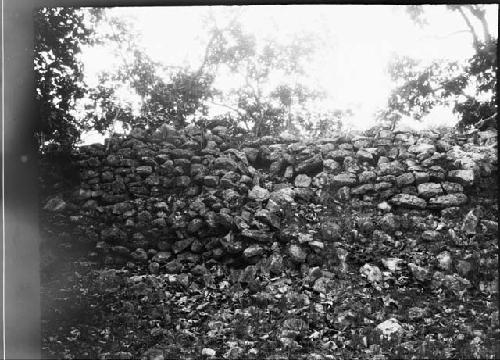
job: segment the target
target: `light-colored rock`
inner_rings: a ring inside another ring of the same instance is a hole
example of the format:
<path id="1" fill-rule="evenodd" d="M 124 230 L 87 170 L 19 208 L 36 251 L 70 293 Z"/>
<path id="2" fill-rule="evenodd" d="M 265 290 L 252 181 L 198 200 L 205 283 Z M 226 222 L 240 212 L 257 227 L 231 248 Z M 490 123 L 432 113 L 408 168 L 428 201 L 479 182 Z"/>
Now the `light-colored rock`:
<path id="1" fill-rule="evenodd" d="M 356 195 L 362 195 L 368 192 L 370 192 L 374 190 L 374 185 L 370 183 L 371 184 L 364 184 L 356 187 L 351 190 L 351 194 Z"/>
<path id="2" fill-rule="evenodd" d="M 398 161 L 396 160 L 391 162 L 381 163 L 379 165 L 380 175 L 393 175 L 397 176 L 402 174 L 404 172 L 404 168 L 402 164 Z"/>
<path id="3" fill-rule="evenodd" d="M 356 184 L 357 182 L 356 175 L 352 173 L 346 172 L 345 172 L 334 176 L 332 180 L 333 185 L 336 186 L 352 186 Z"/>
<path id="4" fill-rule="evenodd" d="M 384 201 L 384 202 L 379 203 L 377 206 L 378 209 L 383 211 L 385 212 L 389 212 L 392 208 L 390 204 Z"/>
<path id="5" fill-rule="evenodd" d="M 216 351 L 210 348 L 203 348 L 202 351 L 201 355 L 203 356 L 214 357 L 216 356 Z"/>
<path id="6" fill-rule="evenodd" d="M 289 203 L 292 203 L 294 200 L 295 193 L 293 189 L 289 187 L 285 188 L 273 191 L 270 195 L 270 199 L 277 203 L 277 204 L 282 205 Z"/>
<path id="7" fill-rule="evenodd" d="M 465 217 L 463 222 L 462 229 L 466 234 L 476 234 L 476 232 L 478 224 L 479 218 L 474 214 L 474 210 L 470 210 Z"/>
<path id="8" fill-rule="evenodd" d="M 438 196 L 442 194 L 443 194 L 443 190 L 441 184 L 437 183 L 422 183 L 417 186 L 418 195 L 422 197 L 427 199 Z"/>
<path id="9" fill-rule="evenodd" d="M 313 290 L 317 292 L 325 294 L 326 293 L 333 287 L 332 285 L 333 281 L 332 280 L 327 278 L 327 277 L 322 276 L 315 280 L 313 287 Z"/>
<path id="10" fill-rule="evenodd" d="M 441 184 L 442 186 L 442 187 L 447 194 L 458 193 L 462 193 L 464 190 L 462 185 L 460 184 L 446 181 Z"/>
<path id="11" fill-rule="evenodd" d="M 347 201 L 351 199 L 351 192 L 349 187 L 347 186 L 342 186 L 337 192 L 337 198 L 341 201 Z"/>
<path id="12" fill-rule="evenodd" d="M 409 152 L 419 154 L 424 153 L 428 153 L 432 154 L 435 150 L 435 146 L 430 144 L 417 144 L 419 145 L 415 145 L 409 146 L 408 150 Z"/>
<path id="13" fill-rule="evenodd" d="M 153 170 L 152 166 L 140 166 L 136 168 L 136 172 L 139 174 L 149 175 L 150 174 L 154 171 Z"/>
<path id="14" fill-rule="evenodd" d="M 306 253 L 300 246 L 293 244 L 289 246 L 289 254 L 292 261 L 296 263 L 301 263 L 305 262 L 307 254 Z"/>
<path id="15" fill-rule="evenodd" d="M 441 208 L 460 206 L 467 202 L 467 196 L 462 193 L 457 193 L 455 194 L 451 194 L 438 196 L 430 199 L 429 202 L 429 207 L 436 208 Z"/>
<path id="16" fill-rule="evenodd" d="M 475 177 L 474 175 L 474 171 L 470 169 L 466 170 L 452 170 L 448 172 L 447 177 L 450 181 L 455 181 L 465 186 L 470 186 L 474 184 Z"/>
<path id="17" fill-rule="evenodd" d="M 376 328 L 381 331 L 383 335 L 389 337 L 403 333 L 403 328 L 395 318 L 391 318 L 379 324 L 378 324 Z"/>
<path id="18" fill-rule="evenodd" d="M 380 269 L 376 266 L 375 265 L 365 264 L 359 270 L 361 275 L 366 278 L 370 283 L 375 284 L 380 283 L 382 280 L 382 273 Z"/>
<path id="19" fill-rule="evenodd" d="M 448 251 L 444 251 L 437 255 L 438 267 L 441 269 L 445 271 L 447 271 L 451 269 L 452 261 L 451 255 Z"/>
<path id="20" fill-rule="evenodd" d="M 324 243 L 320 241 L 316 240 L 312 240 L 314 241 L 309 242 L 309 246 L 313 248 L 320 249 L 318 250 L 323 250 L 324 248 Z"/>
<path id="21" fill-rule="evenodd" d="M 300 187 L 307 188 L 311 185 L 312 179 L 308 175 L 304 174 L 300 174 L 296 176 L 294 183 L 296 187 Z"/>
<path id="22" fill-rule="evenodd" d="M 382 262 L 386 268 L 392 272 L 395 272 L 401 270 L 401 268 L 400 266 L 403 262 L 403 260 L 399 258 L 386 258 L 382 259 Z"/>
<path id="23" fill-rule="evenodd" d="M 369 162 L 373 161 L 373 154 L 365 149 L 360 149 L 356 154 L 356 156 L 359 160 L 361 162 Z"/>
<path id="24" fill-rule="evenodd" d="M 313 237 L 313 235 L 309 233 L 299 233 L 298 235 L 298 239 L 299 243 L 303 244 L 304 243 L 308 243 L 314 240 Z"/>
<path id="25" fill-rule="evenodd" d="M 257 245 L 252 245 L 245 249 L 243 254 L 245 258 L 249 259 L 256 256 L 261 256 L 264 252 L 263 248 L 261 246 Z"/>
<path id="26" fill-rule="evenodd" d="M 413 173 L 405 173 L 397 177 L 396 178 L 396 182 L 399 187 L 401 187 L 413 184 L 415 180 Z"/>
<path id="27" fill-rule="evenodd" d="M 427 204 L 425 200 L 417 196 L 408 194 L 398 194 L 394 196 L 388 201 L 392 204 L 403 207 L 412 208 L 423 209 L 425 208 Z"/>
<path id="28" fill-rule="evenodd" d="M 249 191 L 248 196 L 251 199 L 257 201 L 264 201 L 270 198 L 270 192 L 266 189 L 256 185 Z"/>
<path id="29" fill-rule="evenodd" d="M 375 180 L 377 176 L 375 172 L 371 171 L 362 171 L 358 176 L 359 182 L 362 184 L 371 182 Z"/>
<path id="30" fill-rule="evenodd" d="M 50 198 L 46 203 L 43 209 L 49 211 L 56 212 L 63 211 L 66 207 L 67 205 L 65 201 L 59 196 L 55 196 L 55 197 Z"/>

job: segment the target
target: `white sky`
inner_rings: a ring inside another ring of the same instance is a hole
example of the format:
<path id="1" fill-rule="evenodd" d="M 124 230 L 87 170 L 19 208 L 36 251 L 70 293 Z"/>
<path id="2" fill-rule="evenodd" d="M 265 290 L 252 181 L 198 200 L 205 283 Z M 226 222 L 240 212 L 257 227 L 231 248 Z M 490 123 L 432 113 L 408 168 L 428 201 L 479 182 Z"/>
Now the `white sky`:
<path id="1" fill-rule="evenodd" d="M 320 33 L 325 45 L 319 55 L 308 64 L 307 71 L 313 84 L 325 90 L 328 96 L 327 106 L 354 106 L 356 110 L 353 127 L 362 128 L 373 124 L 373 112 L 386 104 L 388 94 L 393 86 L 386 71 L 387 63 L 393 53 L 428 61 L 435 59 L 465 60 L 473 54 L 471 35 L 466 32 L 451 34 L 467 28 L 459 14 L 446 10 L 444 5 L 426 5 L 428 24 L 423 29 L 414 24 L 404 12 L 403 5 L 253 5 L 237 7 L 244 8 L 241 20 L 245 28 L 259 37 L 272 36 L 283 39 L 293 33 L 310 32 Z M 140 43 L 154 60 L 170 65 L 188 65 L 194 68 L 199 66 L 207 38 L 202 23 L 203 16 L 213 10 L 219 22 L 224 20 L 228 6 L 153 7 L 113 8 L 110 14 L 131 20 L 140 35 Z M 88 78 L 91 82 L 97 72 L 115 67 L 120 60 L 112 57 L 100 48 L 82 54 Z M 491 32 L 497 37 L 498 19 L 498 5 L 487 5 L 487 15 Z M 436 113 L 431 115 L 427 122 L 435 125 L 439 122 L 448 123 L 455 121 L 448 110 L 438 109 Z M 217 83 L 221 88 L 229 88 L 235 81 L 221 76 Z"/>

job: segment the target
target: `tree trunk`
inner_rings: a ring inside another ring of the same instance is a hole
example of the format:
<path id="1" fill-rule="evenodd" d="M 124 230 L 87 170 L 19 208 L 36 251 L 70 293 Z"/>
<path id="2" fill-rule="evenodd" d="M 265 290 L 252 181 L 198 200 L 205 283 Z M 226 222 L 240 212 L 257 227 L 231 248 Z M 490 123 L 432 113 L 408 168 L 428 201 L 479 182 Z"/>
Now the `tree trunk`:
<path id="1" fill-rule="evenodd" d="M 484 41 L 487 43 L 491 42 L 492 39 L 490 33 L 488 24 L 485 17 L 485 13 L 484 9 L 481 9 L 478 5 L 472 6 L 474 5 L 469 5 L 467 6 L 471 12 L 481 23 L 483 29 Z"/>
<path id="2" fill-rule="evenodd" d="M 286 130 L 291 131 L 292 127 L 292 122 L 291 105 L 291 101 L 288 107 L 288 115 L 287 119 Z"/>
<path id="3" fill-rule="evenodd" d="M 460 13 L 467 25 L 470 31 L 473 38 L 473 45 L 476 50 L 478 50 L 479 46 L 479 42 L 477 34 L 470 20 L 462 9 L 461 6 L 457 6 L 457 9 Z"/>

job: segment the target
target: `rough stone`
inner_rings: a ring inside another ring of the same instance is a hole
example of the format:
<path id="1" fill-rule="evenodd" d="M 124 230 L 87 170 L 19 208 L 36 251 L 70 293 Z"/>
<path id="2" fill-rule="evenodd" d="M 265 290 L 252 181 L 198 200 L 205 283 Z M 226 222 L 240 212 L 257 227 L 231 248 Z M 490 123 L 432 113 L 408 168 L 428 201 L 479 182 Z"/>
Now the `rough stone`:
<path id="1" fill-rule="evenodd" d="M 464 190 L 462 185 L 460 184 L 446 181 L 441 184 L 442 186 L 442 187 L 447 194 L 458 193 L 462 193 Z"/>
<path id="2" fill-rule="evenodd" d="M 447 177 L 450 181 L 454 181 L 459 183 L 462 185 L 466 186 L 470 186 L 474 184 L 475 177 L 474 175 L 474 171 L 472 170 L 452 170 L 448 172 Z"/>
<path id="3" fill-rule="evenodd" d="M 426 183 L 429 181 L 430 177 L 428 173 L 426 172 L 416 172 L 414 173 L 415 179 L 415 181 L 417 185 L 419 184 Z"/>
<path id="4" fill-rule="evenodd" d="M 384 163 L 379 164 L 379 170 L 381 175 L 393 175 L 397 176 L 402 174 L 404 172 L 404 168 L 402 164 L 399 161 L 395 160 L 395 161 Z"/>
<path id="5" fill-rule="evenodd" d="M 349 187 L 348 186 L 344 186 L 339 189 L 338 190 L 336 194 L 338 199 L 343 202 L 348 201 L 351 199 L 351 192 Z"/>
<path id="6" fill-rule="evenodd" d="M 245 249 L 243 253 L 243 254 L 246 259 L 250 259 L 254 257 L 260 256 L 264 253 L 264 249 L 261 246 L 257 245 L 251 245 L 251 246 Z"/>
<path id="7" fill-rule="evenodd" d="M 270 192 L 266 189 L 256 185 L 256 186 L 253 187 L 251 191 L 249 191 L 248 196 L 251 199 L 257 201 L 264 201 L 270 198 Z"/>
<path id="8" fill-rule="evenodd" d="M 148 175 L 152 173 L 153 171 L 153 170 L 152 166 L 140 166 L 136 168 L 136 173 L 143 175 Z"/>
<path id="9" fill-rule="evenodd" d="M 221 157 L 216 158 L 213 164 L 215 170 L 216 169 L 220 169 L 228 171 L 235 171 L 239 168 L 238 167 L 237 163 L 229 157 L 225 156 L 221 156 Z"/>
<path id="10" fill-rule="evenodd" d="M 439 231 L 433 230 L 425 230 L 422 234 L 422 239 L 428 241 L 435 241 L 441 238 L 441 233 L 440 235 Z"/>
<path id="11" fill-rule="evenodd" d="M 405 173 L 397 177 L 396 178 L 396 184 L 400 187 L 413 184 L 415 180 L 413 173 Z"/>
<path id="12" fill-rule="evenodd" d="M 462 230 L 463 231 L 467 234 L 476 234 L 479 220 L 477 216 L 474 213 L 474 209 L 468 212 L 463 221 Z"/>
<path id="13" fill-rule="evenodd" d="M 299 163 L 295 166 L 295 169 L 297 173 L 304 173 L 310 175 L 314 175 L 322 171 L 323 171 L 323 160 L 321 156 L 322 155 L 317 154 L 310 158 L 303 161 Z"/>
<path id="14" fill-rule="evenodd" d="M 375 265 L 365 264 L 359 270 L 361 275 L 366 278 L 369 282 L 373 284 L 377 284 L 381 282 L 382 280 L 382 273 L 380 269 L 376 266 Z"/>
<path id="15" fill-rule="evenodd" d="M 242 236 L 243 236 L 248 238 L 259 242 L 268 243 L 272 242 L 273 238 L 273 233 L 261 230 L 255 230 L 245 229 L 241 232 Z"/>
<path id="16" fill-rule="evenodd" d="M 451 255 L 448 251 L 444 251 L 437 255 L 438 266 L 441 270 L 448 271 L 451 269 L 452 264 L 452 260 Z"/>
<path id="17" fill-rule="evenodd" d="M 323 162 L 324 171 L 326 171 L 330 173 L 338 173 L 341 169 L 342 168 L 340 164 L 336 161 L 332 159 L 324 159 Z"/>
<path id="18" fill-rule="evenodd" d="M 363 184 L 366 183 L 371 182 L 375 180 L 377 176 L 375 172 L 371 171 L 363 171 L 358 175 L 359 183 Z"/>
<path id="19" fill-rule="evenodd" d="M 391 198 L 389 202 L 394 205 L 400 206 L 403 207 L 421 209 L 425 209 L 425 208 L 427 204 L 425 200 L 414 195 L 406 194 L 397 194 Z"/>
<path id="20" fill-rule="evenodd" d="M 219 177 L 217 176 L 206 176 L 203 178 L 203 182 L 205 186 L 210 187 L 216 187 L 219 183 Z"/>
<path id="21" fill-rule="evenodd" d="M 460 206 L 466 203 L 468 199 L 466 195 L 462 193 L 458 193 L 454 194 L 451 194 L 438 196 L 430 199 L 429 202 L 429 208 L 440 208 L 453 207 Z"/>
<path id="22" fill-rule="evenodd" d="M 299 174 L 295 179 L 294 183 L 296 187 L 301 187 L 306 188 L 310 186 L 312 181 L 312 179 L 308 176 L 304 174 Z"/>
<path id="23" fill-rule="evenodd" d="M 151 260 L 160 264 L 167 263 L 168 261 L 171 257 L 172 256 L 170 252 L 158 252 Z"/>
<path id="24" fill-rule="evenodd" d="M 383 336 L 390 337 L 398 335 L 403 333 L 403 328 L 395 318 L 391 318 L 391 319 L 385 321 L 379 324 L 378 324 L 376 328 L 380 331 L 381 331 Z"/>
<path id="25" fill-rule="evenodd" d="M 361 195 L 365 194 L 374 190 L 374 185 L 372 184 L 364 184 L 362 185 L 361 185 L 352 189 L 351 190 L 351 194 L 356 195 Z"/>
<path id="26" fill-rule="evenodd" d="M 345 172 L 334 176 L 332 180 L 332 184 L 335 186 L 340 186 L 338 187 L 347 186 L 352 186 L 356 184 L 357 180 L 355 174 L 351 173 Z"/>
<path id="27" fill-rule="evenodd" d="M 293 244 L 291 245 L 290 245 L 288 253 L 289 253 L 290 257 L 291 260 L 296 263 L 301 263 L 305 262 L 307 255 L 305 251 L 299 246 L 294 244 Z"/>
<path id="28" fill-rule="evenodd" d="M 55 196 L 55 197 L 50 198 L 46 203 L 43 209 L 46 210 L 54 212 L 59 212 L 64 210 L 67 206 L 66 202 L 59 196 Z"/>
<path id="29" fill-rule="evenodd" d="M 422 183 L 417 186 L 418 195 L 422 197 L 423 198 L 427 199 L 438 196 L 442 194 L 443 194 L 443 190 L 441 184 L 435 183 Z"/>

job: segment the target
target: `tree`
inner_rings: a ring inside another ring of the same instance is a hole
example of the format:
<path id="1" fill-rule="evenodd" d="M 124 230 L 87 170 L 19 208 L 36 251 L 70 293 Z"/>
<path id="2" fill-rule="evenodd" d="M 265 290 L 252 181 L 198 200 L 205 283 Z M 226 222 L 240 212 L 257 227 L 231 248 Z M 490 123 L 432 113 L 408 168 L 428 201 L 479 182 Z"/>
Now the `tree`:
<path id="1" fill-rule="evenodd" d="M 108 70 L 100 74 L 99 85 L 89 93 L 89 97 L 92 101 L 92 105 L 88 107 L 87 119 L 94 124 L 94 128 L 102 133 L 114 127 L 115 122 L 120 121 L 124 128 L 140 127 L 154 130 L 163 124 L 172 124 L 179 128 L 185 126 L 189 118 L 198 113 L 206 114 L 207 108 L 204 100 L 211 96 L 211 90 L 212 78 L 203 71 L 164 65 L 152 60 L 141 46 L 139 40 L 132 23 L 126 23 L 121 19 L 104 14 L 108 28 L 108 34 L 104 34 L 108 41 L 106 45 L 110 48 L 110 42 L 114 43 L 115 54 L 120 60 L 120 65 L 112 73 Z M 117 94 L 123 90 L 139 97 L 139 103 L 138 115 L 134 110 L 131 101 L 125 101 Z"/>
<path id="2" fill-rule="evenodd" d="M 287 43 L 281 43 L 271 38 L 264 39 L 260 41 L 252 34 L 246 32 L 239 18 L 240 13 L 235 12 L 225 26 L 220 26 L 213 16 L 209 17 L 206 24 L 209 29 L 209 39 L 198 74 L 205 73 L 211 74 L 214 79 L 223 71 L 237 75 L 241 80 L 241 84 L 228 92 L 213 91 L 212 95 L 219 94 L 220 102 L 212 102 L 213 104 L 220 105 L 230 110 L 236 117 L 235 121 L 243 123 L 256 136 L 277 132 L 284 124 L 291 128 L 293 115 L 292 110 L 298 105 L 303 104 L 310 98 L 320 96 L 320 92 L 314 91 L 306 87 L 301 81 L 301 77 L 304 73 L 303 64 L 313 52 L 315 44 L 313 37 L 307 34 L 296 36 Z"/>
<path id="3" fill-rule="evenodd" d="M 36 137 L 41 148 L 46 141 L 56 142 L 66 148 L 72 146 L 79 138 L 80 132 L 86 125 L 78 122 L 70 112 L 76 101 L 84 96 L 86 89 L 83 79 L 82 65 L 76 56 L 81 50 L 82 45 L 91 43 L 95 40 L 93 36 L 94 25 L 101 17 L 101 9 L 82 9 L 61 7 L 59 8 L 41 8 L 34 13 L 35 31 L 34 65 L 36 90 L 35 97 L 39 111 L 39 120 Z"/>
<path id="4" fill-rule="evenodd" d="M 393 128 L 404 114 L 419 120 L 437 105 L 452 105 L 454 112 L 460 115 L 459 127 L 468 127 L 473 125 L 477 127 L 496 118 L 496 75 L 497 63 L 496 54 L 497 40 L 491 36 L 485 16 L 485 9 L 480 5 L 447 5 L 448 9 L 459 14 L 464 21 L 472 38 L 472 44 L 476 52 L 464 65 L 456 62 L 435 61 L 428 65 L 424 65 L 420 62 L 406 57 L 395 58 L 389 66 L 389 72 L 392 79 L 397 85 L 390 95 L 388 101 L 387 109 L 381 113 L 380 117 L 391 122 Z M 412 19 L 421 25 L 425 26 L 425 12 L 423 6 L 409 6 L 407 9 Z M 482 32 L 482 40 L 471 20 L 472 16 L 481 24 Z"/>

